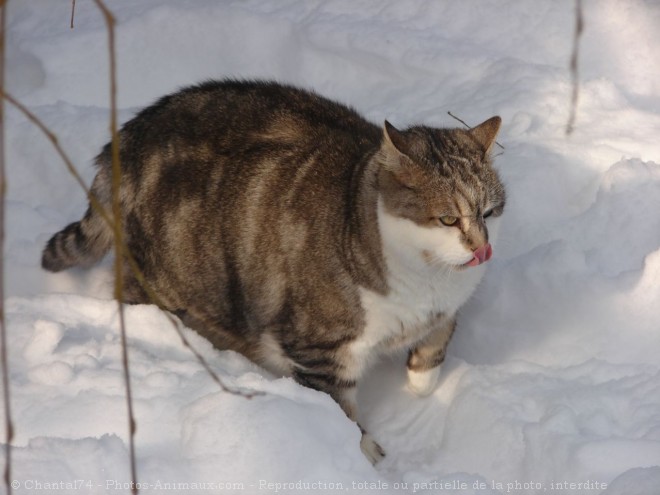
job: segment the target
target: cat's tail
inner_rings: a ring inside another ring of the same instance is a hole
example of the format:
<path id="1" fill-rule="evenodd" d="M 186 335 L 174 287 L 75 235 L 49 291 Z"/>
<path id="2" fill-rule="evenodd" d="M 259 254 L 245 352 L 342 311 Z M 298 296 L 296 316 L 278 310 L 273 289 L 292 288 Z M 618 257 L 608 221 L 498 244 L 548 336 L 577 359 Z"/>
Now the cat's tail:
<path id="1" fill-rule="evenodd" d="M 90 266 L 98 261 L 105 255 L 112 245 L 113 241 L 113 233 L 111 228 L 91 204 L 81 220 L 70 224 L 51 238 L 46 245 L 43 251 L 41 264 L 44 269 L 56 272 L 78 265 L 85 266 Z M 109 183 L 106 171 L 101 169 L 95 179 L 92 188 L 92 193 L 97 199 L 100 205 L 109 212 Z"/>

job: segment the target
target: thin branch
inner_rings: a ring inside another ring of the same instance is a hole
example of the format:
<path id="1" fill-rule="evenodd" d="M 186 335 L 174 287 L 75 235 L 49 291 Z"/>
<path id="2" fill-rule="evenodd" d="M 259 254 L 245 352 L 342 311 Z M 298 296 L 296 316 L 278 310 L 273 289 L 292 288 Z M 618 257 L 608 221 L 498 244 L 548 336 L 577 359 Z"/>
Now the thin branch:
<path id="1" fill-rule="evenodd" d="M 260 391 L 250 391 L 237 389 L 227 386 L 213 370 L 208 363 L 198 351 L 192 346 L 181 328 L 181 323 L 170 313 L 164 310 L 164 314 L 172 324 L 177 332 L 184 346 L 189 349 L 208 373 L 216 384 L 225 392 L 240 396 L 249 399 L 258 396 L 266 395 Z M 160 308 L 164 308 L 164 303 L 148 283 L 145 279 L 143 274 L 133 256 L 128 256 L 127 259 L 132 271 L 138 282 L 142 287 L 150 300 Z M 204 318 L 197 317 L 201 322 L 211 324 Z"/>
<path id="2" fill-rule="evenodd" d="M 42 131 L 52 144 L 68 170 L 85 193 L 93 209 L 98 212 L 107 225 L 116 233 L 117 225 L 95 196 L 87 186 L 73 163 L 61 146 L 57 137 L 39 118 L 11 95 L 1 90 L 0 95 L 14 106 Z M 165 312 L 166 316 L 172 324 L 183 344 L 191 352 L 217 385 L 225 392 L 245 397 L 249 399 L 256 396 L 264 395 L 262 391 L 246 391 L 229 387 L 223 381 L 204 358 L 190 343 L 186 337 L 178 321 L 170 314 Z M 116 256 L 115 263 L 115 272 L 116 280 L 123 280 L 123 273 L 120 268 L 117 273 L 117 260 L 127 259 L 134 275 L 153 303 L 162 308 L 166 307 L 147 282 L 137 263 L 125 244 L 121 229 L 119 236 L 115 235 L 115 239 L 119 239 L 119 251 L 115 245 Z M 117 134 L 116 112 L 115 117 L 111 125 L 111 131 L 113 138 L 113 142 L 118 142 L 115 138 Z M 118 150 L 113 149 L 113 184 L 115 177 L 115 154 Z M 120 303 L 120 326 L 124 324 L 123 307 Z M 129 429 L 132 435 L 135 431 L 135 422 L 131 420 Z M 114 212 L 112 217 L 119 218 L 122 216 Z M 125 330 L 122 334 L 122 340 L 125 344 Z M 115 298 L 118 295 L 115 288 Z M 132 460 L 132 470 L 135 464 Z M 119 301 L 121 301 L 121 294 L 119 294 Z M 132 485 L 137 487 L 137 482 Z"/>
<path id="3" fill-rule="evenodd" d="M 459 118 L 453 114 L 449 111 L 447 111 L 448 115 L 449 115 L 456 120 L 463 124 L 466 128 L 471 129 L 472 129 L 472 127 L 468 125 L 465 121 Z"/>
<path id="4" fill-rule="evenodd" d="M 5 423 L 5 464 L 4 477 L 5 487 L 8 494 L 12 493 L 11 475 L 12 471 L 12 455 L 11 446 L 14 434 L 11 413 L 11 398 L 9 384 L 9 370 L 7 344 L 7 332 L 4 302 L 5 297 L 4 290 L 4 248 L 5 226 L 5 202 L 6 188 L 4 122 L 4 100 L 0 99 L 0 358 L 2 369 L 3 394 Z M 0 91 L 4 91 L 6 7 L 6 0 L 0 0 Z"/>
<path id="5" fill-rule="evenodd" d="M 119 147 L 119 138 L 117 121 L 116 80 L 115 24 L 115 18 L 102 0 L 94 0 L 104 17 L 108 34 L 108 43 L 110 67 L 110 123 L 112 167 L 112 207 L 114 223 L 114 245 L 115 253 L 114 272 L 115 276 L 114 295 L 117 302 L 121 340 L 123 366 L 129 428 L 129 452 L 131 479 L 131 491 L 134 495 L 138 493 L 137 473 L 135 451 L 135 441 L 136 425 L 133 410 L 132 391 L 131 387 L 126 329 L 123 300 L 123 235 L 120 196 L 121 170 Z"/>
<path id="6" fill-rule="evenodd" d="M 76 0 L 72 0 L 71 14 L 70 21 L 70 29 L 74 29 L 74 20 L 75 10 Z"/>
<path id="7" fill-rule="evenodd" d="M 0 86 L 0 102 L 6 100 L 10 103 L 41 131 L 51 143 L 62 160 L 69 173 L 73 176 L 80 188 L 84 191 L 91 206 L 101 217 L 106 224 L 115 232 L 117 227 L 111 216 L 87 186 L 70 158 L 61 146 L 57 137 L 39 118 L 24 105 Z M 226 385 L 205 359 L 192 345 L 186 337 L 179 321 L 166 311 L 163 312 L 172 324 L 182 342 L 190 351 L 222 391 L 249 399 L 257 396 L 266 395 L 260 391 L 249 391 L 233 388 Z M 161 308 L 165 308 L 164 303 L 157 295 L 146 280 L 136 261 L 126 245 L 124 239 L 120 238 L 120 251 L 123 255 L 117 255 L 118 258 L 124 257 L 128 262 L 134 276 L 145 291 L 151 302 Z M 13 430 L 11 426 L 10 416 L 6 414 L 8 436 L 7 449 L 13 436 Z M 114 130 L 113 137 L 117 136 L 116 127 L 116 113 L 115 120 L 111 125 Z M 10 475 L 5 470 L 5 480 L 10 480 Z M 5 408 L 9 407 L 9 400 L 5 398 Z M 197 318 L 204 323 L 207 323 L 205 318 Z M 4 372 L 3 377 L 8 379 L 8 373 Z M 134 422 L 130 428 L 135 431 Z M 11 493 L 11 487 L 9 486 L 7 493 Z M 7 0 L 0 0 L 1 5 Z M 6 394 L 9 387 L 4 388 Z M 3 359 L 3 365 L 7 362 Z M 3 350 L 7 348 L 3 345 Z"/>
<path id="8" fill-rule="evenodd" d="M 571 135 L 574 129 L 576 118 L 579 95 L 579 73 L 578 68 L 580 39 L 584 29 L 584 21 L 583 17 L 582 4 L 581 0 L 576 0 L 575 9 L 575 17 L 576 15 L 573 43 L 573 48 L 570 63 L 570 69 L 572 81 L 572 89 L 569 119 L 566 128 L 566 136 Z"/>
<path id="9" fill-rule="evenodd" d="M 163 310 L 163 313 L 171 323 L 178 334 L 184 346 L 192 353 L 222 391 L 249 399 L 266 394 L 260 391 L 250 391 L 233 388 L 226 385 L 201 354 L 194 348 L 185 335 L 180 321 L 174 317 L 171 313 L 164 309 L 166 306 L 164 302 L 156 293 L 151 286 L 146 280 L 134 257 L 124 243 L 124 254 L 131 270 L 131 271 L 151 302 Z M 200 321 L 210 327 L 213 324 L 205 318 L 198 315 L 192 315 Z"/>
<path id="10" fill-rule="evenodd" d="M 471 130 L 473 128 L 472 127 L 468 125 L 465 121 L 459 118 L 453 114 L 449 111 L 448 110 L 447 114 L 464 125 L 467 129 Z M 506 148 L 498 142 L 496 141 L 494 143 L 502 149 Z M 495 155 L 498 156 L 500 155 Z"/>
<path id="11" fill-rule="evenodd" d="M 122 260 L 126 257 L 129 261 L 134 274 L 151 300 L 162 309 L 163 304 L 146 281 L 134 258 L 129 253 L 123 241 L 123 231 L 121 227 L 121 214 L 119 196 L 121 173 L 119 147 L 120 143 L 117 122 L 116 97 L 116 62 L 114 36 L 115 18 L 105 5 L 103 0 L 93 0 L 102 11 L 105 17 L 108 29 L 110 57 L 111 91 L 111 127 L 112 141 L 111 145 L 112 157 L 112 178 L 113 208 L 116 258 L 115 263 L 115 295 L 121 307 L 123 281 Z M 262 394 L 258 392 L 246 393 L 227 387 L 224 383 L 203 358 L 190 344 L 179 326 L 178 322 L 167 312 L 167 316 L 173 324 L 183 343 L 194 355 L 223 391 L 241 395 L 247 398 Z M 127 353 L 124 357 L 125 368 L 128 374 Z M 131 434 L 135 433 L 135 424 L 131 422 Z M 125 328 L 122 327 L 122 339 L 125 339 Z M 127 376 L 127 390 L 130 391 L 130 384 Z M 119 317 L 124 317 L 122 311 Z"/>
<path id="12" fill-rule="evenodd" d="M 69 171 L 88 198 L 93 209 L 99 213 L 106 224 L 114 231 L 114 223 L 111 217 L 86 185 L 72 161 L 62 148 L 56 136 L 40 119 L 10 94 L 0 92 L 0 96 L 2 96 L 20 111 L 29 120 L 42 131 L 54 147 Z M 264 394 L 261 392 L 250 392 L 233 389 L 222 382 L 220 378 L 212 369 L 206 360 L 194 349 L 185 336 L 178 321 L 169 313 L 164 313 L 172 323 L 184 345 L 188 347 L 211 377 L 220 387 L 223 391 L 249 398 Z M 146 280 L 136 261 L 124 241 L 123 254 L 129 263 L 132 273 L 145 291 L 152 303 L 161 308 L 166 308 L 165 304 L 157 295 Z M 206 319 L 194 315 L 204 322 Z"/>
<path id="13" fill-rule="evenodd" d="M 109 226 L 114 229 L 113 222 L 106 210 L 100 203 L 87 186 L 71 160 L 62 148 L 56 135 L 33 113 L 11 95 L 3 90 L 0 90 L 0 96 L 4 98 L 20 111 L 23 115 L 41 130 L 52 144 L 56 151 L 63 161 L 70 174 L 74 177 L 79 186 L 84 190 L 91 205 L 102 217 Z"/>

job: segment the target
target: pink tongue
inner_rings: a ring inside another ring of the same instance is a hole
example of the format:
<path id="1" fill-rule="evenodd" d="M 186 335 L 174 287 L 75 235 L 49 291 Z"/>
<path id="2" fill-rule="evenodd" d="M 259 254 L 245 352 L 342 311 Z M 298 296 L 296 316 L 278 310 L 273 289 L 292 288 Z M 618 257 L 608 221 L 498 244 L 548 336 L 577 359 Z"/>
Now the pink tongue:
<path id="1" fill-rule="evenodd" d="M 467 266 L 477 266 L 489 260 L 492 256 L 492 247 L 488 242 L 486 245 L 482 246 L 474 251 L 472 260 L 466 263 Z"/>

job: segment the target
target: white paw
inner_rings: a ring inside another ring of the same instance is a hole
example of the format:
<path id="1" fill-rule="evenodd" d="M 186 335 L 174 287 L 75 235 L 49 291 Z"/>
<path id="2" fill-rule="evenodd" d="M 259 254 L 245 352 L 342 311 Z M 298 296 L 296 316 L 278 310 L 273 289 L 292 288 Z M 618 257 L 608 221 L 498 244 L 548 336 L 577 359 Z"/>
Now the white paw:
<path id="1" fill-rule="evenodd" d="M 381 446 L 367 433 L 363 433 L 360 444 L 361 449 L 364 454 L 370 462 L 374 465 L 380 461 L 381 459 L 385 457 L 385 453 Z"/>
<path id="2" fill-rule="evenodd" d="M 440 373 L 440 366 L 438 366 L 429 370 L 419 371 L 408 369 L 408 389 L 418 396 L 427 396 L 435 390 Z"/>

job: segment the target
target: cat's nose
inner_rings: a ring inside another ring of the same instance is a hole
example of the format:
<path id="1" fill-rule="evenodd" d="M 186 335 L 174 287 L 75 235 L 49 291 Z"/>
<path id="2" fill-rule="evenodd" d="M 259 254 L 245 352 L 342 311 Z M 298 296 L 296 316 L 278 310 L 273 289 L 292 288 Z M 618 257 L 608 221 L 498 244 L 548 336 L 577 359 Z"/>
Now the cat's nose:
<path id="1" fill-rule="evenodd" d="M 490 243 L 486 243 L 486 244 L 476 249 L 473 253 L 473 258 L 466 264 L 469 266 L 476 266 L 481 264 L 489 260 L 492 256 L 492 247 Z"/>

